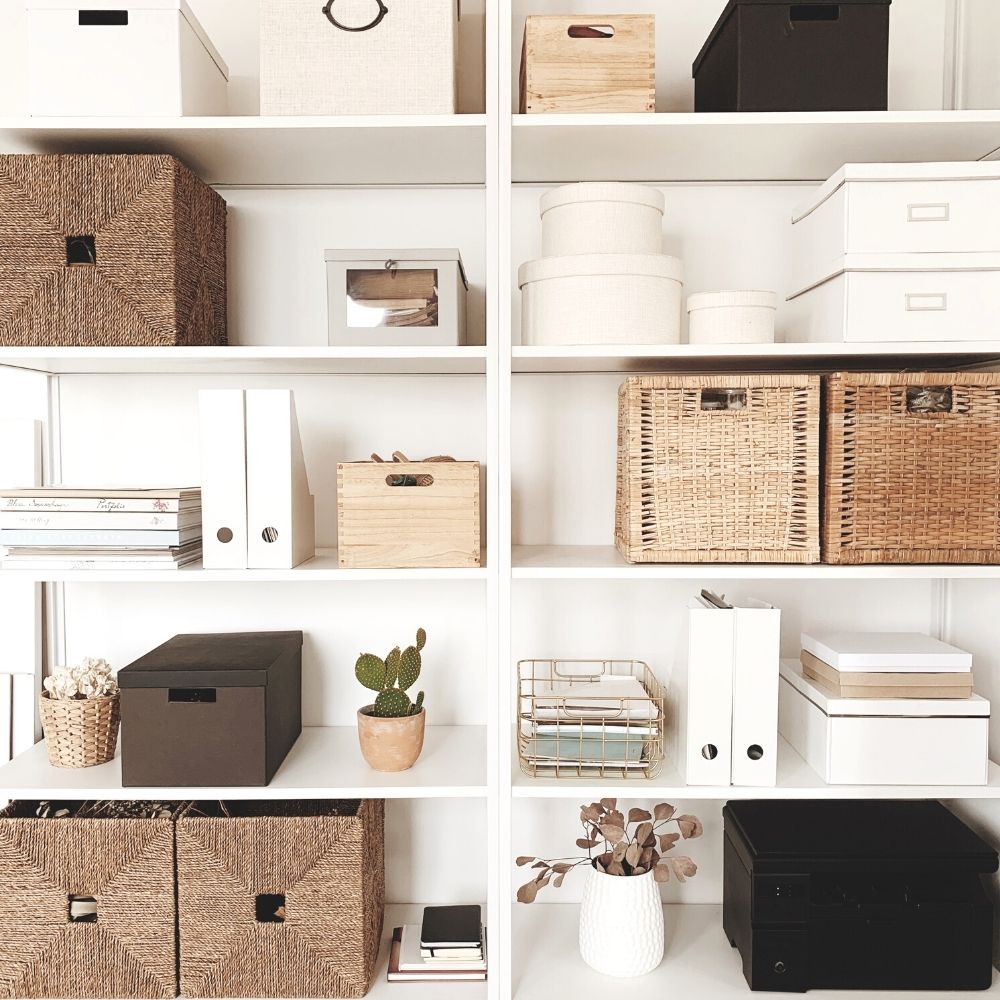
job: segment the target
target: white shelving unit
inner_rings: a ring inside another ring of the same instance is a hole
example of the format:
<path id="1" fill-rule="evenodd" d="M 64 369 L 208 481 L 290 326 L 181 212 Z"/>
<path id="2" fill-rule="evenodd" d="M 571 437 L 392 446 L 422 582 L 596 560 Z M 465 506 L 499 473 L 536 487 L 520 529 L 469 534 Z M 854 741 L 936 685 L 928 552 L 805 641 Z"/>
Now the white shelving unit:
<path id="1" fill-rule="evenodd" d="M 739 963 L 721 933 L 721 803 L 730 798 L 941 797 L 995 843 L 1000 843 L 1000 767 L 983 787 L 830 787 L 784 744 L 776 789 L 687 787 L 670 760 L 652 781 L 536 780 L 521 773 L 512 746 L 514 663 L 529 656 L 612 656 L 644 658 L 669 682 L 684 599 L 704 584 L 782 606 L 785 654 L 805 627 L 886 627 L 930 631 L 974 650 L 979 693 L 1000 699 L 1000 645 L 993 632 L 1000 601 L 1000 566 L 629 565 L 612 546 L 616 388 L 628 373 L 1000 368 L 1000 341 L 941 344 L 795 344 L 738 347 L 542 348 L 521 346 L 516 268 L 539 251 L 538 196 L 552 183 L 594 179 L 646 181 L 666 190 L 666 251 L 684 257 L 687 293 L 722 287 L 788 288 L 787 231 L 791 208 L 845 161 L 984 159 L 1000 155 L 1000 110 L 945 110 L 990 94 L 994 59 L 980 50 L 997 13 L 981 0 L 907 0 L 893 5 L 892 111 L 868 114 L 692 115 L 689 64 L 723 5 L 687 0 L 657 7 L 659 114 L 517 116 L 517 66 L 524 15 L 560 11 L 557 0 L 463 0 L 459 115 L 442 117 L 262 118 L 255 115 L 256 17 L 235 0 L 190 0 L 232 69 L 232 118 L 31 120 L 0 99 L 0 152 L 172 152 L 220 189 L 230 205 L 230 348 L 0 348 L 0 416 L 30 415 L 44 422 L 46 481 L 197 481 L 197 388 L 268 385 L 295 389 L 318 514 L 318 558 L 292 571 L 4 572 L 3 579 L 45 586 L 48 665 L 93 653 L 126 663 L 177 631 L 303 628 L 306 732 L 267 789 L 123 789 L 118 762 L 79 773 L 51 769 L 42 743 L 0 769 L 0 797 L 380 797 L 388 799 L 386 928 L 419 920 L 420 902 L 482 901 L 490 931 L 490 983 L 405 988 L 416 997 L 521 1000 L 604 991 L 608 984 L 581 964 L 576 945 L 578 883 L 530 907 L 512 907 L 516 854 L 561 855 L 571 848 L 578 803 L 606 796 L 684 803 L 705 820 L 706 838 L 692 845 L 700 877 L 668 891 L 666 961 L 651 978 L 615 985 L 623 999 L 662 990 L 722 998 L 746 994 Z M 341 570 L 336 559 L 336 462 L 399 449 L 413 455 L 449 453 L 486 464 L 483 567 L 471 570 Z M 358 349 L 326 347 L 323 247 L 434 245 L 460 247 L 471 279 L 470 347 Z M 431 725 L 423 757 L 411 772 L 380 776 L 361 762 L 352 715 L 364 696 L 351 671 L 360 648 L 388 649 L 419 624 L 429 629 L 424 679 Z M 372 997 L 387 998 L 385 941 Z M 0 11 L 0 52 L 16 36 Z M 599 12 L 604 0 L 581 0 L 573 9 Z M 9 77 L 12 60 L 0 60 L 0 94 Z"/>

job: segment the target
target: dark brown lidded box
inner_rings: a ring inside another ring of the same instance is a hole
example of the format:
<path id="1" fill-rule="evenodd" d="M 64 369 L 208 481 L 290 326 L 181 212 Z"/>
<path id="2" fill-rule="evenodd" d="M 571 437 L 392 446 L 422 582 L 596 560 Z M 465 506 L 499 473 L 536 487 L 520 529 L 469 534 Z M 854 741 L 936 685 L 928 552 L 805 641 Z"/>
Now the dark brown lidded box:
<path id="1" fill-rule="evenodd" d="M 696 112 L 760 112 L 885 111 L 888 103 L 888 55 L 891 0 L 813 0 L 804 4 L 784 0 L 730 0 L 693 65 Z"/>
<path id="2" fill-rule="evenodd" d="M 122 782 L 124 787 L 205 786 L 267 786 L 301 733 L 301 654 L 304 634 L 300 631 L 178 635 L 119 671 L 122 723 Z"/>

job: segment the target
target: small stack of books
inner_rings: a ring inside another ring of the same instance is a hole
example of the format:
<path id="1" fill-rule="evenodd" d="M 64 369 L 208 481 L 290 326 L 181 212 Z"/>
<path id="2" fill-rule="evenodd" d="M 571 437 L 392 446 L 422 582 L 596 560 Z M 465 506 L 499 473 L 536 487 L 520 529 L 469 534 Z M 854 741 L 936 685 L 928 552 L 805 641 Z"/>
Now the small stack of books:
<path id="1" fill-rule="evenodd" d="M 971 696 L 973 686 L 971 653 L 920 633 L 888 633 L 833 632 L 802 635 L 801 665 L 805 676 L 835 696 L 843 698 L 875 698 L 966 699 Z"/>
<path id="2" fill-rule="evenodd" d="M 201 497 L 199 488 L 119 489 L 79 489 L 67 487 L 40 487 L 0 492 L 0 545 L 6 548 L 4 567 L 16 569 L 177 569 L 201 559 Z"/>
<path id="3" fill-rule="evenodd" d="M 483 981 L 487 979 L 486 936 L 481 917 L 481 907 L 477 905 L 425 907 L 422 925 L 408 925 L 394 929 L 387 976 L 388 982 L 424 982 Z"/>

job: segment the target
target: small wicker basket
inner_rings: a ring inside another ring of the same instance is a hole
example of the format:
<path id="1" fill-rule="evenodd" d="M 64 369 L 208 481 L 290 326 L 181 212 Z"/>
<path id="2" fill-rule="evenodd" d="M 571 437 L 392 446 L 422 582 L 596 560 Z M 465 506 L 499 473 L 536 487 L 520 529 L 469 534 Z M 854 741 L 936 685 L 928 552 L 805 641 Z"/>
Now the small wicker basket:
<path id="1" fill-rule="evenodd" d="M 40 712 L 50 764 L 62 768 L 85 768 L 109 762 L 115 757 L 120 719 L 120 706 L 119 695 L 81 700 L 69 700 L 53 699 L 43 692 L 40 697 Z"/>

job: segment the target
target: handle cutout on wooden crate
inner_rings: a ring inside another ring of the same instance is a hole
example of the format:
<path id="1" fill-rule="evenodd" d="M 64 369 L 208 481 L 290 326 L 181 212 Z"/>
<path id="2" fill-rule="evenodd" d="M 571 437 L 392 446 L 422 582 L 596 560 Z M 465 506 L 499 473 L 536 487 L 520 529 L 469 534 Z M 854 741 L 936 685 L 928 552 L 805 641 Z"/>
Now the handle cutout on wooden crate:
<path id="1" fill-rule="evenodd" d="M 948 386 L 911 386 L 906 389 L 907 410 L 911 413 L 949 413 L 953 411 L 953 397 L 952 388 Z"/>
<path id="2" fill-rule="evenodd" d="M 78 15 L 78 26 L 129 26 L 129 10 L 79 10 Z"/>
<path id="3" fill-rule="evenodd" d="M 702 388 L 701 393 L 700 409 L 704 411 L 737 411 L 746 409 L 747 403 L 747 389 L 726 389 Z"/>
<path id="4" fill-rule="evenodd" d="M 68 900 L 68 923 L 98 923 L 98 918 L 97 898 L 90 896 L 81 896 L 69 895 Z"/>
<path id="5" fill-rule="evenodd" d="M 94 235 L 66 236 L 66 260 L 67 266 L 96 266 L 96 239 Z"/>
<path id="6" fill-rule="evenodd" d="M 168 701 L 172 703 L 184 703 L 188 704 L 205 703 L 217 703 L 217 692 L 215 688 L 169 688 L 168 693 Z"/>
<path id="7" fill-rule="evenodd" d="M 717 758 L 719 752 L 717 747 L 713 744 L 707 744 L 701 748 L 701 755 L 707 760 L 713 760 Z"/>
<path id="8" fill-rule="evenodd" d="M 284 923 L 286 918 L 286 898 L 284 894 L 258 894 L 255 901 L 255 913 L 256 921 L 260 923 Z"/>
<path id="9" fill-rule="evenodd" d="M 428 487 L 433 485 L 434 481 L 434 476 L 427 474 L 415 475 L 390 475 L 386 477 L 385 482 L 388 487 Z"/>
<path id="10" fill-rule="evenodd" d="M 790 4 L 790 20 L 794 23 L 799 22 L 836 21 L 840 19 L 840 6 L 833 4 L 817 4 Z"/>
<path id="11" fill-rule="evenodd" d="M 610 39 L 615 37 L 616 32 L 614 27 L 610 25 L 601 25 L 576 24 L 569 26 L 567 31 L 568 37 L 575 39 Z"/>

